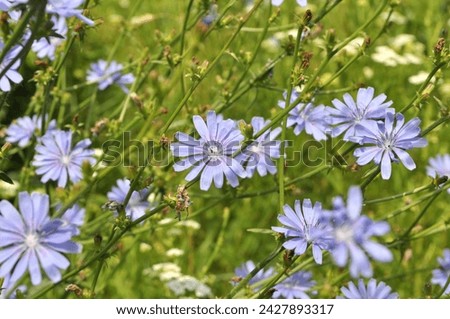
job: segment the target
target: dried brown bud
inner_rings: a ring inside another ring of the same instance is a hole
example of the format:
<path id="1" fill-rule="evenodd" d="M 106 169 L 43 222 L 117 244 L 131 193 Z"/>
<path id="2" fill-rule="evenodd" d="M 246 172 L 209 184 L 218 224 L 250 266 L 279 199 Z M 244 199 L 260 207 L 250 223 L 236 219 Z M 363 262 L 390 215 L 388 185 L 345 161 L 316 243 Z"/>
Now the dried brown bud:
<path id="1" fill-rule="evenodd" d="M 313 56 L 314 55 L 310 52 L 304 52 L 302 58 L 301 67 L 304 71 L 305 70 L 309 67 L 311 59 Z"/>
<path id="2" fill-rule="evenodd" d="M 443 38 L 439 38 L 438 42 L 437 43 L 434 47 L 434 51 L 435 55 L 439 55 L 443 50 L 445 46 L 445 39 Z"/>
<path id="3" fill-rule="evenodd" d="M 75 284 L 69 284 L 65 289 L 66 292 L 74 293 L 77 297 L 81 297 L 83 295 L 83 291 L 80 287 Z"/>

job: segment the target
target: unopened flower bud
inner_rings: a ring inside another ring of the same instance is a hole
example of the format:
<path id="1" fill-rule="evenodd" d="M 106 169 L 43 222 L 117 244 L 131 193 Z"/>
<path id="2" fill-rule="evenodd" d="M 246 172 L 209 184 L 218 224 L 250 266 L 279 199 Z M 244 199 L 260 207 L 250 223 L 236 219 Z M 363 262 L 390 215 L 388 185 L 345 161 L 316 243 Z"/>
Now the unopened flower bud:
<path id="1" fill-rule="evenodd" d="M 304 25 L 308 25 L 312 19 L 313 16 L 311 10 L 307 9 L 303 17 L 303 23 Z"/>
<path id="2" fill-rule="evenodd" d="M 239 127 L 242 133 L 246 138 L 247 139 L 252 139 L 253 137 L 254 130 L 252 125 L 251 124 L 247 124 L 245 121 L 241 120 L 240 122 L 239 120 Z"/>
<path id="3" fill-rule="evenodd" d="M 434 52 L 435 56 L 439 56 L 442 52 L 445 46 L 445 40 L 444 38 L 440 38 L 434 47 Z"/>
<path id="4" fill-rule="evenodd" d="M 7 142 L 1 147 L 1 151 L 2 155 L 6 155 L 11 148 L 12 148 L 12 144 L 8 142 Z"/>

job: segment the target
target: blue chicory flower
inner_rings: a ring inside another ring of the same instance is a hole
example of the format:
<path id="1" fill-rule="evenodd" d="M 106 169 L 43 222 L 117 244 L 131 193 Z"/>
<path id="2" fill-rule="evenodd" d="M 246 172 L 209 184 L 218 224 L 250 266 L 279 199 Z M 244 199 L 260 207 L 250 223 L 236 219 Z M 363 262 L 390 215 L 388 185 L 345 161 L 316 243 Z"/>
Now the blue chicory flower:
<path id="1" fill-rule="evenodd" d="M 433 178 L 437 178 L 445 176 L 449 178 L 450 178 L 450 155 L 448 154 L 444 154 L 442 155 L 437 155 L 436 157 L 432 158 L 429 159 L 429 164 L 427 167 L 427 175 Z M 450 193 L 450 189 L 448 189 L 447 192 Z"/>
<path id="2" fill-rule="evenodd" d="M 130 216 L 131 220 L 135 220 L 143 216 L 146 211 L 150 209 L 150 204 L 147 199 L 149 194 L 149 189 L 144 189 L 139 191 L 133 191 L 129 201 L 125 209 L 126 215 Z M 108 199 L 116 202 L 122 204 L 124 201 L 130 189 L 131 185 L 129 179 L 118 179 L 116 187 L 115 185 L 107 195 Z"/>
<path id="3" fill-rule="evenodd" d="M 100 60 L 95 63 L 91 64 L 90 68 L 87 73 L 87 81 L 93 83 L 98 83 L 99 90 L 104 90 L 110 86 L 116 84 L 120 86 L 125 93 L 128 93 L 129 91 L 126 85 L 133 83 L 135 79 L 131 73 L 123 74 L 123 65 L 113 61 L 108 62 L 104 60 Z"/>
<path id="4" fill-rule="evenodd" d="M 22 82 L 23 78 L 17 70 L 20 66 L 21 61 L 18 58 L 7 70 L 4 74 L 0 79 L 0 91 L 7 92 L 11 91 L 11 82 L 17 84 Z M 2 72 L 17 56 L 22 50 L 21 46 L 13 46 L 0 63 L 0 72 Z M 4 42 L 0 38 L 0 51 L 2 51 L 4 47 Z"/>
<path id="5" fill-rule="evenodd" d="M 29 0 L 1 0 L 0 2 L 2 7 L 6 7 L 11 8 L 18 5 L 23 4 L 27 4 Z"/>
<path id="6" fill-rule="evenodd" d="M 384 123 L 380 123 L 366 122 L 365 125 L 357 125 L 357 129 L 360 135 L 349 138 L 353 141 L 362 144 L 374 144 L 374 146 L 367 146 L 356 149 L 353 154 L 357 157 L 357 165 L 365 165 L 371 161 L 381 166 L 381 175 L 383 179 L 390 179 L 392 168 L 391 163 L 401 161 L 408 170 L 412 170 L 416 168 L 414 161 L 406 151 L 416 147 L 424 147 L 428 144 L 426 140 L 420 136 L 420 118 L 415 118 L 406 123 L 403 115 L 399 113 L 394 115 L 394 111 L 387 111 Z"/>
<path id="7" fill-rule="evenodd" d="M 84 161 L 88 161 L 92 165 L 96 163 L 93 155 L 95 151 L 88 149 L 91 143 L 90 139 L 85 139 L 79 142 L 72 148 L 72 131 L 53 130 L 47 132 L 40 140 L 36 148 L 36 153 L 32 163 L 36 168 L 36 173 L 41 176 L 41 182 L 45 183 L 51 180 L 58 182 L 58 187 L 65 187 L 69 180 L 75 183 L 82 179 L 82 173 L 81 166 Z"/>
<path id="8" fill-rule="evenodd" d="M 84 0 L 48 0 L 47 6 L 45 11 L 50 14 L 55 14 L 65 18 L 74 17 L 78 18 L 86 24 L 90 26 L 96 24 L 92 20 L 82 15 L 82 10 L 77 8 L 86 1 Z"/>
<path id="9" fill-rule="evenodd" d="M 80 207 L 79 205 L 75 204 L 70 208 L 65 211 L 61 217 L 62 222 L 63 220 L 63 225 L 60 227 L 66 227 L 71 232 L 73 236 L 79 235 L 80 233 L 79 227 L 83 226 L 85 214 L 85 209 Z"/>
<path id="10" fill-rule="evenodd" d="M 6 141 L 12 143 L 17 143 L 19 147 L 23 148 L 29 144 L 31 139 L 35 136 L 40 132 L 42 121 L 42 117 L 37 115 L 33 115 L 32 117 L 26 116 L 19 118 L 8 127 L 6 131 Z M 47 131 L 55 130 L 56 126 L 56 121 L 52 119 L 48 125 Z"/>
<path id="11" fill-rule="evenodd" d="M 300 271 L 293 274 L 281 282 L 274 286 L 275 290 L 271 298 L 299 299 L 311 299 L 307 293 L 316 283 L 312 278 L 312 273 L 308 271 Z M 312 293 L 316 293 L 314 290 Z"/>
<path id="12" fill-rule="evenodd" d="M 207 13 L 201 20 L 204 25 L 209 26 L 218 18 L 218 6 L 216 3 L 212 3 Z"/>
<path id="13" fill-rule="evenodd" d="M 61 278 L 60 271 L 66 269 L 70 264 L 68 259 L 62 253 L 81 253 L 82 246 L 72 241 L 72 232 L 66 227 L 62 227 L 64 223 L 61 219 L 51 219 L 49 215 L 49 197 L 45 194 L 21 192 L 18 197 L 19 211 L 8 201 L 4 200 L 0 202 L 0 250 L 0 277 L 11 275 L 10 282 L 17 282 L 28 270 L 33 285 L 38 285 L 42 279 L 41 267 L 52 282 L 58 282 Z"/>
<path id="14" fill-rule="evenodd" d="M 359 279 L 357 287 L 353 282 L 348 283 L 348 287 L 342 287 L 341 290 L 344 296 L 338 296 L 337 299 L 397 299 L 399 294 L 391 292 L 392 288 L 387 285 L 383 282 L 378 282 L 373 278 L 368 281 L 367 287 L 363 280 Z"/>
<path id="15" fill-rule="evenodd" d="M 240 266 L 235 269 L 235 275 L 240 279 L 244 278 L 252 271 L 256 268 L 256 266 L 253 261 L 249 260 Z M 274 269 L 271 267 L 266 270 L 262 269 L 257 272 L 249 281 L 248 284 L 250 285 L 254 285 L 268 278 L 274 274 Z M 255 289 L 252 291 L 256 291 L 259 289 Z"/>
<path id="16" fill-rule="evenodd" d="M 178 172 L 194 166 L 186 177 L 186 181 L 192 181 L 202 172 L 200 179 L 200 190 L 208 190 L 214 180 L 215 187 L 220 188 L 223 186 L 224 176 L 232 187 L 237 187 L 239 184 L 238 176 L 242 178 L 246 177 L 246 172 L 240 163 L 231 155 L 239 149 L 240 144 L 244 138 L 234 121 L 229 119 L 225 120 L 216 115 L 214 111 L 210 111 L 207 115 L 207 123 L 198 115 L 193 116 L 193 122 L 196 129 L 200 136 L 198 140 L 182 132 L 177 132 L 175 136 L 178 142 L 171 144 L 171 151 L 175 157 L 182 157 L 184 158 L 174 164 L 174 170 Z"/>
<path id="17" fill-rule="evenodd" d="M 317 202 L 313 206 L 310 199 L 304 199 L 303 204 L 298 200 L 295 201 L 294 210 L 288 205 L 284 205 L 284 215 L 279 215 L 278 220 L 286 227 L 272 227 L 272 230 L 284 234 L 286 240 L 283 245 L 286 249 L 293 250 L 295 255 L 300 255 L 304 254 L 307 248 L 308 244 L 311 245 L 314 259 L 316 263 L 322 264 L 322 251 L 329 249 L 331 242 L 331 228 L 325 223 L 321 223 L 320 218 L 322 211 L 322 207 L 321 203 Z"/>
<path id="18" fill-rule="evenodd" d="M 357 93 L 356 102 L 350 94 L 346 93 L 343 97 L 344 103 L 335 98 L 332 102 L 335 108 L 329 107 L 328 109 L 333 124 L 332 135 L 335 137 L 341 135 L 344 131 L 345 133 L 343 140 L 348 141 L 350 137 L 361 135 L 358 129 L 358 124 L 365 127 L 369 122 L 373 125 L 379 120 L 384 119 L 389 106 L 394 102 L 390 101 L 385 102 L 387 97 L 384 93 L 374 97 L 374 88 L 369 87 L 367 88 L 360 88 Z"/>
<path id="19" fill-rule="evenodd" d="M 16 291 L 18 290 L 22 293 L 26 292 L 27 288 L 25 285 L 21 285 L 16 288 L 15 287 L 15 283 L 10 280 L 11 277 L 8 273 L 3 279 L 3 284 L 0 288 L 0 299 L 16 299 Z"/>
<path id="20" fill-rule="evenodd" d="M 245 166 L 247 177 L 252 177 L 256 170 L 260 176 L 265 176 L 268 172 L 273 175 L 277 172 L 276 165 L 272 160 L 272 158 L 280 158 L 280 141 L 275 140 L 277 136 L 281 133 L 281 128 L 276 128 L 272 130 L 268 130 L 248 145 L 247 145 L 245 149 L 236 156 L 236 160 Z M 270 123 L 270 121 L 266 121 L 261 117 L 252 117 L 251 124 L 253 128 L 253 135 L 257 134 L 260 130 Z"/>
<path id="21" fill-rule="evenodd" d="M 51 60 L 55 60 L 55 53 L 58 46 L 65 41 L 66 34 L 68 29 L 67 28 L 66 19 L 63 17 L 59 17 L 53 16 L 51 19 L 54 25 L 54 32 L 59 35 L 63 37 L 63 38 L 53 36 L 45 37 L 35 40 L 32 46 L 32 50 L 36 53 L 37 57 L 41 59 L 47 57 Z"/>
<path id="22" fill-rule="evenodd" d="M 0 0 L 0 11 L 5 11 L 5 12 L 9 10 L 11 6 L 11 3 L 7 0 Z"/>
<path id="23" fill-rule="evenodd" d="M 439 285 L 443 289 L 447 281 L 450 276 L 450 249 L 444 249 L 443 253 L 443 257 L 438 257 L 438 262 L 440 265 L 440 267 L 432 271 L 432 278 L 431 283 Z M 450 284 L 446 289 L 444 293 L 445 294 L 450 294 Z"/>
<path id="24" fill-rule="evenodd" d="M 311 103 L 303 104 L 305 103 L 299 103 L 289 113 L 287 120 L 287 127 L 294 127 L 294 135 L 298 135 L 303 131 L 310 135 L 312 135 L 315 140 L 319 141 L 327 139 L 327 133 L 331 132 L 330 123 L 331 125 L 328 108 L 323 105 L 315 106 Z M 286 106 L 287 92 L 283 93 L 284 100 L 278 100 L 278 106 L 284 109 Z M 289 103 L 293 103 L 297 100 L 299 93 L 293 90 Z"/>
<path id="25" fill-rule="evenodd" d="M 323 222 L 330 222 L 332 229 L 332 234 L 333 240 L 330 251 L 336 265 L 343 267 L 350 261 L 350 276 L 357 277 L 361 275 L 365 277 L 371 277 L 373 272 L 370 261 L 366 253 L 373 259 L 377 261 L 386 263 L 392 261 L 393 257 L 392 253 L 383 245 L 372 240 L 372 236 L 380 236 L 384 235 L 390 231 L 390 225 L 386 222 L 375 222 L 368 217 L 361 214 L 363 199 L 361 189 L 357 186 L 352 186 L 349 190 L 346 206 L 341 197 L 336 197 L 333 201 L 334 209 L 330 212 L 324 212 L 322 218 Z"/>
<path id="26" fill-rule="evenodd" d="M 6 12 L 10 10 L 12 8 L 20 4 L 24 4 L 28 3 L 28 0 L 0 0 L 0 11 L 4 11 Z"/>

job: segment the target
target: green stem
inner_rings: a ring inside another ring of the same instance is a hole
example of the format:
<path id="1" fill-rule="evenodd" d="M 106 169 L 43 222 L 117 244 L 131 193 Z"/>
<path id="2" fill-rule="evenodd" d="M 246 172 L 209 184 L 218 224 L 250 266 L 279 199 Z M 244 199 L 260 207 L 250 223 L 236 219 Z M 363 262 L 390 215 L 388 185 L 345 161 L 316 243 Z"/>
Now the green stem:
<path id="1" fill-rule="evenodd" d="M 442 297 L 449 286 L 450 284 L 450 274 L 449 274 L 446 282 L 440 291 L 436 294 L 435 299 L 438 299 Z"/>
<path id="2" fill-rule="evenodd" d="M 265 259 L 256 265 L 256 267 L 244 278 L 227 294 L 226 299 L 230 299 L 234 297 L 239 291 L 245 287 L 248 283 L 256 274 L 273 260 L 281 253 L 285 250 L 284 249 L 281 245 Z"/>
<path id="3" fill-rule="evenodd" d="M 359 36 L 361 32 L 374 22 L 376 18 L 380 15 L 386 6 L 388 4 L 389 0 L 383 0 L 382 2 L 373 15 L 373 16 L 362 25 L 351 35 L 336 46 L 333 50 L 336 53 L 345 47 L 349 43 L 354 39 Z"/>
<path id="4" fill-rule="evenodd" d="M 287 123 L 287 117 L 284 117 L 282 123 L 281 141 L 280 150 L 280 157 L 278 161 L 278 177 L 279 199 L 279 210 L 280 214 L 283 210 L 283 207 L 285 203 L 284 194 L 284 181 L 285 159 L 285 146 Z M 293 55 L 291 71 L 291 75 L 289 78 L 288 88 L 285 101 L 285 108 L 289 108 L 291 104 L 291 98 L 294 87 L 294 85 L 292 82 L 293 75 L 295 71 L 299 52 L 302 35 L 305 27 L 303 21 L 298 28 L 297 33 L 296 41 Z"/>
<path id="5" fill-rule="evenodd" d="M 410 233 L 420 220 L 425 214 L 436 198 L 442 193 L 443 189 L 441 188 L 436 191 L 424 207 L 420 213 L 416 218 L 414 221 L 406 231 L 402 234 L 400 238 L 403 239 L 408 237 Z"/>
<path id="6" fill-rule="evenodd" d="M 140 179 L 140 178 L 144 171 L 147 166 L 146 162 L 143 166 L 139 167 L 139 169 L 136 175 L 133 179 L 130 185 L 130 189 L 128 191 L 122 204 L 122 206 L 120 210 L 119 211 L 119 216 L 125 217 L 125 209 L 129 202 L 134 191 L 135 191 Z"/>
<path id="7" fill-rule="evenodd" d="M 310 257 L 303 262 L 297 265 L 291 269 L 284 269 L 274 276 L 266 286 L 265 284 L 265 288 L 252 297 L 250 298 L 255 299 L 259 299 L 267 295 L 267 294 L 272 287 L 277 283 L 283 280 L 290 275 L 287 274 L 289 273 L 295 273 L 303 269 L 307 266 L 312 263 L 313 259 L 314 258 Z M 293 264 L 300 256 L 296 256 L 292 258 L 292 266 Z"/>
<path id="8" fill-rule="evenodd" d="M 264 0 L 259 0 L 247 14 L 241 19 L 238 27 L 231 37 L 221 50 L 219 53 L 209 65 L 202 75 L 192 85 L 190 89 L 176 108 L 172 113 L 170 117 L 162 129 L 160 135 L 164 135 L 183 107 L 186 102 L 190 97 L 198 86 L 202 81 L 211 71 L 215 66 L 224 54 L 239 33 L 241 28 L 243 27 L 263 1 Z"/>
<path id="9" fill-rule="evenodd" d="M 422 137 L 426 135 L 434 129 L 442 124 L 443 124 L 449 120 L 450 119 L 450 115 L 446 115 L 448 116 L 441 117 L 441 118 L 437 120 L 421 132 L 420 136 L 422 136 Z"/>
<path id="10" fill-rule="evenodd" d="M 395 217 L 400 214 L 407 211 L 413 207 L 414 207 L 421 204 L 425 200 L 433 196 L 434 196 L 435 193 L 433 192 L 423 196 L 418 200 L 414 202 L 404 206 L 384 216 L 380 219 L 389 219 Z M 447 189 L 449 187 L 444 187 L 444 189 Z"/>
<path id="11" fill-rule="evenodd" d="M 361 183 L 360 187 L 363 192 L 364 192 L 365 188 L 378 176 L 381 170 L 379 166 L 378 166 L 374 168 L 373 167 L 372 171 L 368 177 Z"/>
<path id="12" fill-rule="evenodd" d="M 257 74 L 254 78 L 247 82 L 247 84 L 240 89 L 233 95 L 221 105 L 216 108 L 216 113 L 221 113 L 230 107 L 235 103 L 245 94 L 253 88 L 260 80 L 265 78 L 270 71 L 284 58 L 285 58 L 287 53 L 283 52 L 272 61 L 265 66 L 262 71 Z"/>
<path id="13" fill-rule="evenodd" d="M 398 194 L 382 198 L 375 199 L 373 200 L 369 200 L 364 202 L 364 205 L 381 203 L 393 200 L 407 196 L 419 193 L 423 191 L 432 189 L 435 186 L 432 184 L 427 184 L 429 185 L 422 186 L 411 191 Z"/>
<path id="14" fill-rule="evenodd" d="M 0 57 L 0 61 L 4 61 L 3 60 L 10 50 L 15 44 L 19 43 L 24 33 L 25 29 L 26 29 L 31 18 L 35 13 L 40 3 L 34 2 L 30 8 L 22 18 L 17 26 L 14 31 L 14 32 L 4 46 L 1 52 Z M 13 64 L 18 60 L 16 59 L 9 64 L 0 71 L 0 78 L 2 78 Z"/>
<path id="15" fill-rule="evenodd" d="M 86 117 L 85 122 L 85 136 L 88 137 L 90 136 L 90 131 L 93 115 L 93 109 L 96 102 L 98 89 L 98 85 L 93 88 L 93 91 L 90 97 L 90 101 L 88 105 Z"/>
<path id="16" fill-rule="evenodd" d="M 94 275 L 91 287 L 91 293 L 94 295 L 99 276 L 101 272 L 104 262 L 103 260 L 99 260 L 98 263 L 98 265 L 94 274 Z"/>
<path id="17" fill-rule="evenodd" d="M 223 220 L 221 228 L 216 241 L 215 242 L 213 251 L 206 262 L 202 269 L 200 273 L 199 278 L 203 278 L 207 273 L 211 266 L 213 262 L 219 254 L 223 245 L 225 232 L 230 218 L 230 210 L 226 207 L 223 212 Z"/>
<path id="18" fill-rule="evenodd" d="M 407 105 L 400 110 L 399 113 L 403 113 L 410 109 L 411 107 L 415 106 L 423 100 L 424 96 L 422 95 L 423 93 L 434 76 L 439 70 L 447 65 L 448 64 L 444 61 L 435 65 L 425 81 L 420 87 L 416 94 Z"/>
<path id="19" fill-rule="evenodd" d="M 184 52 L 185 38 L 189 17 L 192 7 L 194 0 L 190 0 L 188 4 L 188 5 L 182 28 L 180 39 L 180 56 L 183 57 Z M 183 97 L 185 94 L 185 85 L 184 78 L 185 76 L 183 70 L 180 73 L 181 92 Z"/>
<path id="20" fill-rule="evenodd" d="M 326 87 L 331 83 L 343 73 L 355 62 L 362 56 L 363 56 L 365 51 L 364 48 L 361 48 L 355 56 L 354 56 L 341 68 L 331 77 L 322 85 L 320 86 L 320 90 Z"/>
<path id="21" fill-rule="evenodd" d="M 238 81 L 236 83 L 234 87 L 231 92 L 231 96 L 234 96 L 239 88 L 242 82 L 248 73 L 255 60 L 257 56 L 257 52 L 259 51 L 264 39 L 265 39 L 269 26 L 271 22 L 270 20 L 272 13 L 272 6 L 270 3 L 268 13 L 267 22 L 260 37 L 252 56 L 250 60 L 247 64 L 245 69 Z"/>
<path id="22" fill-rule="evenodd" d="M 313 19 L 313 23 L 315 24 L 319 22 L 331 11 L 340 3 L 344 0 L 336 0 L 329 6 L 327 6 L 328 2 L 328 0 L 325 5 L 321 10 L 317 16 Z"/>

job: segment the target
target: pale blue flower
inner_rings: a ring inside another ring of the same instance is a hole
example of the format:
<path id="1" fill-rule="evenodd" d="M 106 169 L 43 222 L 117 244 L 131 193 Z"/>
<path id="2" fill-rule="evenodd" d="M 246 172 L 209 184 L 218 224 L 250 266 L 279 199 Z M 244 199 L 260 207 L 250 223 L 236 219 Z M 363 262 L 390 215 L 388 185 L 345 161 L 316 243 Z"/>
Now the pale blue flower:
<path id="1" fill-rule="evenodd" d="M 371 277 L 373 273 L 371 264 L 367 254 L 374 260 L 385 263 L 392 261 L 393 257 L 392 253 L 383 245 L 372 240 L 372 237 L 386 235 L 390 230 L 390 225 L 386 222 L 375 222 L 368 217 L 361 214 L 363 199 L 361 188 L 354 186 L 349 189 L 346 205 L 341 197 L 336 197 L 333 202 L 334 208 L 332 212 L 324 212 L 323 217 L 323 222 L 330 222 L 332 229 L 333 242 L 330 250 L 334 261 L 339 267 L 343 267 L 350 262 L 350 276 L 357 277 L 361 275 L 365 277 Z"/>
<path id="2" fill-rule="evenodd" d="M 312 135 L 315 140 L 319 141 L 328 139 L 326 134 L 331 132 L 330 124 L 331 124 L 328 108 L 323 105 L 315 106 L 311 103 L 303 104 L 305 103 L 298 103 L 289 113 L 287 120 L 287 127 L 294 127 L 294 135 L 298 135 L 303 131 L 310 135 Z M 278 100 L 278 106 L 284 109 L 286 105 L 287 93 L 283 93 L 284 100 Z M 297 100 L 299 93 L 294 90 L 291 95 L 290 104 Z"/>
<path id="3" fill-rule="evenodd" d="M 98 83 L 99 90 L 104 90 L 110 86 L 116 84 L 120 86 L 125 93 L 130 92 L 126 85 L 133 83 L 135 79 L 131 73 L 123 74 L 123 65 L 113 61 L 108 62 L 104 60 L 100 60 L 95 63 L 91 64 L 90 68 L 87 73 L 87 81 L 91 83 Z"/>
<path id="4" fill-rule="evenodd" d="M 1 8 L 12 8 L 13 7 L 22 4 L 27 4 L 29 0 L 0 0 L 0 4 Z M 7 11 L 8 10 L 3 10 L 5 11 Z M 2 10 L 4 9 L 0 9 Z"/>
<path id="5" fill-rule="evenodd" d="M 135 220 L 141 217 L 151 208 L 148 200 L 147 200 L 149 193 L 149 189 L 145 189 L 138 191 L 133 191 L 129 201 L 125 209 L 126 215 L 130 216 L 131 220 Z M 118 179 L 116 187 L 115 185 L 107 195 L 108 199 L 114 201 L 118 203 L 123 204 L 128 193 L 130 189 L 130 180 L 126 179 Z"/>
<path id="6" fill-rule="evenodd" d="M 420 118 L 415 118 L 406 123 L 403 115 L 399 113 L 394 115 L 394 111 L 387 111 L 384 123 L 367 122 L 363 125 L 357 125 L 358 135 L 350 138 L 353 141 L 363 144 L 373 144 L 373 146 L 367 146 L 356 149 L 353 154 L 357 157 L 357 165 L 365 165 L 372 161 L 381 167 L 381 175 L 383 179 L 390 179 L 392 169 L 391 162 L 397 163 L 400 162 L 409 170 L 414 170 L 416 166 L 412 158 L 406 151 L 416 147 L 424 147 L 428 144 L 426 140 L 420 136 L 421 131 L 419 126 L 420 122 Z"/>
<path id="7" fill-rule="evenodd" d="M 90 139 L 85 139 L 79 142 L 72 148 L 72 131 L 51 130 L 47 132 L 40 140 L 36 148 L 36 153 L 32 163 L 36 168 L 36 173 L 41 176 L 41 182 L 45 183 L 51 180 L 58 182 L 58 187 L 65 187 L 68 181 L 75 183 L 82 179 L 82 173 L 81 166 L 84 161 L 88 161 L 91 165 L 95 164 L 94 154 L 93 150 L 88 149 L 91 143 Z"/>
<path id="8" fill-rule="evenodd" d="M 215 3 L 211 3 L 210 7 L 207 13 L 201 20 L 206 26 L 210 26 L 218 17 L 218 5 Z"/>
<path id="9" fill-rule="evenodd" d="M 53 31 L 59 35 L 63 38 L 53 36 L 49 36 L 38 39 L 40 40 L 35 40 L 32 46 L 32 50 L 36 53 L 37 57 L 41 59 L 47 57 L 51 60 L 55 60 L 55 54 L 57 47 L 61 45 L 65 40 L 67 32 L 67 28 L 66 19 L 63 17 L 59 17 L 53 16 L 51 19 L 54 25 Z"/>
<path id="10" fill-rule="evenodd" d="M 242 178 L 246 177 L 246 172 L 242 166 L 232 155 L 240 148 L 240 144 L 244 138 L 234 121 L 229 119 L 224 120 L 217 116 L 213 110 L 207 113 L 207 123 L 198 114 L 193 117 L 194 125 L 201 138 L 198 140 L 182 132 L 177 132 L 175 136 L 178 141 L 171 144 L 171 151 L 175 157 L 180 157 L 184 158 L 173 165 L 175 171 L 182 171 L 192 167 L 192 169 L 186 177 L 186 181 L 193 181 L 201 172 L 200 183 L 200 190 L 208 190 L 213 182 L 216 188 L 222 188 L 224 180 L 224 175 L 229 184 L 233 187 L 237 187 L 239 184 L 238 176 Z"/>
<path id="11" fill-rule="evenodd" d="M 11 82 L 17 84 L 22 82 L 23 78 L 18 71 L 21 62 L 18 58 L 7 70 L 4 74 L 0 79 L 0 91 L 7 92 L 11 91 Z M 0 72 L 3 72 L 8 65 L 17 57 L 21 51 L 23 47 L 15 45 L 11 48 L 0 63 Z M 2 51 L 4 47 L 4 42 L 0 38 L 0 51 Z"/>
<path id="12" fill-rule="evenodd" d="M 17 119 L 7 128 L 6 133 L 6 141 L 12 143 L 17 143 L 19 147 L 23 148 L 29 144 L 32 138 L 40 133 L 40 129 L 42 124 L 42 117 L 37 115 L 33 115 L 32 117 L 26 116 Z M 56 127 L 56 121 L 52 119 L 48 125 L 47 131 L 54 130 Z"/>
<path id="13" fill-rule="evenodd" d="M 12 282 L 10 279 L 11 277 L 8 273 L 3 279 L 3 284 L 0 288 L 0 299 L 15 299 L 16 297 L 16 291 L 18 290 L 23 293 L 25 293 L 27 289 L 26 285 L 21 285 L 15 288 L 16 282 Z"/>
<path id="14" fill-rule="evenodd" d="M 0 11 L 8 11 L 12 8 L 20 4 L 24 4 L 28 3 L 28 0 L 0 0 Z"/>
<path id="15" fill-rule="evenodd" d="M 435 178 L 437 178 L 445 176 L 449 178 L 450 180 L 450 155 L 448 154 L 445 154 L 441 155 L 437 155 L 436 157 L 432 158 L 429 159 L 429 164 L 427 167 L 427 173 L 430 177 Z M 447 192 L 450 193 L 450 189 L 448 189 Z"/>
<path id="16" fill-rule="evenodd" d="M 360 88 L 357 93 L 356 102 L 350 94 L 346 93 L 343 97 L 344 103 L 337 99 L 332 100 L 334 108 L 328 108 L 334 126 L 332 130 L 332 135 L 335 137 L 345 132 L 343 139 L 348 141 L 351 136 L 360 135 L 357 125 L 365 126 L 369 124 L 375 125 L 378 120 L 384 119 L 389 106 L 394 102 L 390 101 L 385 102 L 387 97 L 384 93 L 374 97 L 374 88 L 369 87 L 367 88 Z"/>
<path id="17" fill-rule="evenodd" d="M 61 217 L 62 222 L 63 220 L 63 225 L 60 227 L 65 227 L 71 232 L 73 236 L 79 235 L 81 233 L 80 232 L 79 228 L 83 225 L 84 221 L 85 213 L 85 209 L 80 207 L 80 206 L 76 204 L 71 207 L 72 208 L 67 209 Z"/>
<path id="18" fill-rule="evenodd" d="M 310 199 L 304 199 L 302 206 L 300 201 L 296 199 L 294 207 L 295 211 L 288 205 L 284 205 L 284 215 L 279 215 L 278 220 L 286 227 L 272 227 L 272 230 L 284 234 L 286 240 L 282 246 L 289 250 L 293 250 L 295 255 L 300 255 L 304 254 L 308 246 L 311 246 L 314 259 L 316 263 L 322 264 L 322 251 L 329 249 L 331 242 L 331 228 L 325 223 L 321 223 L 319 219 L 322 212 L 322 207 L 321 203 L 317 202 L 313 206 Z"/>
<path id="19" fill-rule="evenodd" d="M 61 219 L 51 219 L 49 215 L 49 197 L 45 194 L 21 192 L 18 196 L 19 211 L 9 202 L 5 200 L 0 201 L 0 278 L 10 274 L 12 282 L 16 282 L 28 271 L 33 285 L 41 284 L 42 278 L 41 267 L 53 283 L 62 279 L 60 271 L 66 269 L 70 264 L 68 259 L 62 253 L 81 253 L 81 246 L 71 240 L 73 235 Z"/>
<path id="20" fill-rule="evenodd" d="M 444 249 L 443 253 L 443 257 L 438 257 L 438 262 L 440 265 L 440 267 L 432 271 L 433 276 L 431 280 L 431 283 L 439 285 L 443 289 L 447 281 L 450 276 L 450 249 Z M 450 284 L 446 289 L 444 293 L 445 294 L 450 294 Z"/>
<path id="21" fill-rule="evenodd" d="M 249 260 L 237 268 L 235 270 L 235 275 L 241 279 L 245 278 L 252 271 L 256 268 L 256 266 L 253 261 Z M 268 278 L 274 274 L 274 269 L 271 267 L 266 270 L 262 269 L 257 272 L 249 281 L 248 284 L 251 285 L 257 284 L 257 283 L 262 281 Z M 255 292 L 259 289 L 254 289 Z"/>
<path id="22" fill-rule="evenodd" d="M 46 12 L 51 14 L 55 14 L 65 18 L 74 17 L 78 18 L 86 24 L 91 26 L 94 25 L 94 21 L 82 15 L 82 10 L 77 8 L 81 6 L 86 0 L 48 0 L 46 8 Z"/>
<path id="23" fill-rule="evenodd" d="M 387 285 L 383 282 L 378 282 L 373 278 L 368 281 L 367 287 L 363 280 L 359 279 L 357 287 L 353 282 L 348 283 L 348 287 L 342 287 L 341 290 L 344 296 L 338 296 L 337 299 L 397 299 L 399 294 L 391 292 L 392 288 Z"/>
<path id="24" fill-rule="evenodd" d="M 0 0 L 0 11 L 8 11 L 10 8 L 11 7 L 11 3 L 7 0 Z"/>
<path id="25" fill-rule="evenodd" d="M 310 299 L 309 295 L 306 293 L 317 283 L 312 280 L 312 273 L 308 271 L 300 271 L 293 274 L 281 282 L 274 286 L 275 290 L 271 298 L 299 299 Z M 314 294 L 317 292 L 313 291 L 311 292 Z"/>
<path id="26" fill-rule="evenodd" d="M 277 170 L 276 165 L 272 160 L 274 158 L 276 159 L 280 157 L 280 141 L 275 140 L 277 136 L 281 133 L 281 128 L 276 128 L 272 130 L 268 130 L 251 143 L 247 145 L 245 149 L 235 157 L 239 162 L 245 166 L 247 177 L 252 177 L 256 170 L 260 176 L 264 176 L 268 173 L 275 174 Z M 270 123 L 270 121 L 266 121 L 261 117 L 253 117 L 251 121 L 254 135 Z"/>

